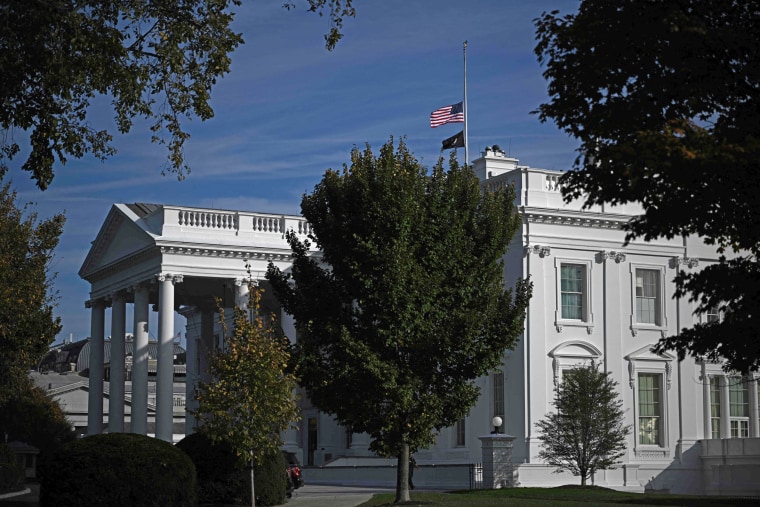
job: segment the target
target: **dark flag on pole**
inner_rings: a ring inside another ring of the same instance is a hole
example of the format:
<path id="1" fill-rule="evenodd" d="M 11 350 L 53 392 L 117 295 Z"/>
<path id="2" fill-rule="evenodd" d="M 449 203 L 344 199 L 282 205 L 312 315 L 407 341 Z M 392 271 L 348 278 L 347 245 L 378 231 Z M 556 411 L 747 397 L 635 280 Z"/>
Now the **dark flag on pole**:
<path id="1" fill-rule="evenodd" d="M 465 146 L 464 137 L 464 132 L 460 130 L 460 132 L 451 137 L 448 138 L 442 141 L 442 146 L 441 150 L 451 149 L 458 148 L 462 148 Z"/>

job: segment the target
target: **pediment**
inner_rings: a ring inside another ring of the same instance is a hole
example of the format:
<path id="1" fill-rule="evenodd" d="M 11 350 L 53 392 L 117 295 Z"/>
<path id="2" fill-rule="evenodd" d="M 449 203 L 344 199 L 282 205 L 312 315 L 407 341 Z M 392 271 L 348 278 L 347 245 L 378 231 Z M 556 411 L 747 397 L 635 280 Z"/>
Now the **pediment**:
<path id="1" fill-rule="evenodd" d="M 79 273 L 82 278 L 87 279 L 92 274 L 97 272 L 103 268 L 124 260 L 137 253 L 155 246 L 155 240 L 152 234 L 138 224 L 139 217 L 124 206 L 114 204 L 91 247 Z"/>
<path id="2" fill-rule="evenodd" d="M 672 361 L 676 359 L 675 356 L 667 352 L 660 354 L 655 353 L 653 350 L 653 345 L 647 345 L 625 356 L 625 359 L 629 361 Z"/>
<path id="3" fill-rule="evenodd" d="M 599 349 L 590 343 L 580 340 L 566 341 L 562 343 L 549 352 L 549 357 L 573 357 L 595 359 L 600 357 L 602 353 Z"/>

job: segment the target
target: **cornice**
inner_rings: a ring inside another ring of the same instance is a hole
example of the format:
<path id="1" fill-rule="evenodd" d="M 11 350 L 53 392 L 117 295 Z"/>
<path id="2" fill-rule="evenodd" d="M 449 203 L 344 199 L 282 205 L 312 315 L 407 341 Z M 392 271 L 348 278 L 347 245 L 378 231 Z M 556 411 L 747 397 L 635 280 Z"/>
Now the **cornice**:
<path id="1" fill-rule="evenodd" d="M 562 225 L 578 227 L 609 229 L 620 229 L 629 222 L 632 217 L 628 216 L 575 211 L 571 212 L 554 209 L 528 209 L 522 208 L 520 213 L 528 223 L 538 223 L 554 225 Z"/>
<path id="2" fill-rule="evenodd" d="M 230 248 L 199 247 L 195 246 L 167 246 L 158 247 L 161 254 L 177 255 L 201 257 L 228 258 L 246 260 L 290 260 L 292 257 L 292 251 L 275 252 L 271 251 L 260 252 Z"/>

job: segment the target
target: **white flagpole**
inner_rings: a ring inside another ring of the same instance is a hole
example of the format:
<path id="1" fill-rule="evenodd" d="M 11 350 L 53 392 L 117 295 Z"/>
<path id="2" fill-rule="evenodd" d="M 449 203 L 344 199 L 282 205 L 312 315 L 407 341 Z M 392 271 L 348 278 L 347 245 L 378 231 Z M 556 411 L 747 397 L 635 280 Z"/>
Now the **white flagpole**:
<path id="1" fill-rule="evenodd" d="M 463 44 L 464 62 L 464 98 L 463 102 L 464 124 L 464 133 L 465 165 L 469 164 L 468 151 L 468 119 L 467 96 L 467 89 L 466 66 L 466 57 L 467 41 L 465 40 Z"/>

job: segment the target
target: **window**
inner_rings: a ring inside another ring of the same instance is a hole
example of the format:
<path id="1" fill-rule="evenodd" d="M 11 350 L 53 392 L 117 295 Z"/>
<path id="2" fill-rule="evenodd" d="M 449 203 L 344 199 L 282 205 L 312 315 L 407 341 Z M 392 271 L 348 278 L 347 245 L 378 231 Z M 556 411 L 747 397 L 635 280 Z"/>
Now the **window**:
<path id="1" fill-rule="evenodd" d="M 638 375 L 639 399 L 639 444 L 662 446 L 661 433 L 661 417 L 662 413 L 661 398 L 661 374 L 643 373 Z"/>
<path id="2" fill-rule="evenodd" d="M 721 439 L 720 419 L 721 415 L 720 394 L 720 376 L 710 376 L 709 379 L 710 401 L 710 421 L 711 439 Z"/>
<path id="3" fill-rule="evenodd" d="M 636 322 L 639 323 L 659 325 L 660 321 L 659 308 L 660 310 L 660 271 L 651 269 L 636 269 L 635 280 L 636 314 Z"/>
<path id="4" fill-rule="evenodd" d="M 561 318 L 572 320 L 584 320 L 585 313 L 584 309 L 585 291 L 584 289 L 586 274 L 585 275 L 586 266 L 577 264 L 561 264 L 560 272 L 561 276 L 561 286 L 560 290 L 561 302 Z"/>
<path id="5" fill-rule="evenodd" d="M 744 438 L 749 436 L 749 395 L 747 383 L 743 377 L 736 376 L 728 377 L 729 391 L 730 433 L 731 438 Z"/>
<path id="6" fill-rule="evenodd" d="M 465 419 L 463 418 L 456 423 L 455 431 L 456 430 L 455 444 L 457 447 L 461 447 L 465 446 Z"/>
<path id="7" fill-rule="evenodd" d="M 720 318 L 719 311 L 717 307 L 710 307 L 705 314 L 705 319 L 707 323 L 719 322 Z"/>
<path id="8" fill-rule="evenodd" d="M 504 387 L 504 373 L 501 369 L 492 374 L 493 411 L 493 416 L 500 416 L 504 421 L 505 410 Z"/>
<path id="9" fill-rule="evenodd" d="M 555 258 L 556 307 L 555 312 L 555 325 L 559 333 L 563 332 L 563 327 L 585 327 L 588 334 L 592 333 L 594 328 L 592 308 L 591 280 L 593 264 L 592 260 L 574 259 L 563 259 Z"/>

